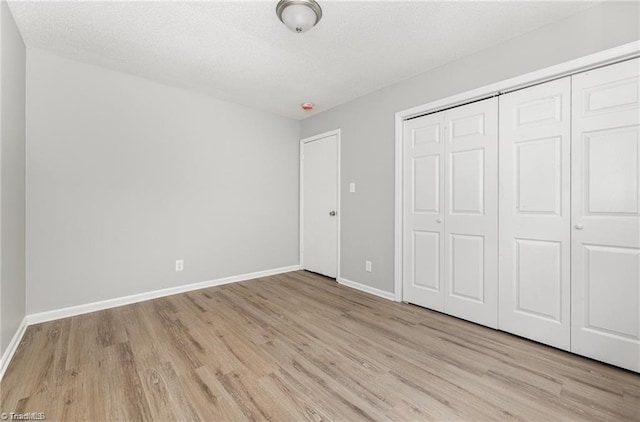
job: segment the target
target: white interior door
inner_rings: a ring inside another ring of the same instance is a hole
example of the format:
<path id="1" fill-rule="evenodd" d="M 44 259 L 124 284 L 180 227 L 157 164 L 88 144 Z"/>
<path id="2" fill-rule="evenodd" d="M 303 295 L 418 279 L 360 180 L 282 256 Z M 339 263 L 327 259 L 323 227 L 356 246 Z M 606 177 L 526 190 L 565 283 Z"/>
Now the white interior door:
<path id="1" fill-rule="evenodd" d="M 302 226 L 301 264 L 304 269 L 325 275 L 333 278 L 337 277 L 338 213 L 338 135 L 333 135 L 319 139 L 303 140 L 301 157 L 302 163 L 302 208 L 301 212 Z"/>
<path id="2" fill-rule="evenodd" d="M 403 300 L 438 311 L 444 310 L 443 270 L 444 266 L 443 241 L 444 224 L 443 220 L 444 208 L 444 167 L 443 163 L 444 143 L 444 112 L 433 114 L 405 121 L 403 130 L 404 146 L 403 169 L 404 173 L 403 198 Z"/>
<path id="3" fill-rule="evenodd" d="M 636 59 L 572 76 L 573 111 L 572 165 L 572 311 L 571 351 L 640 372 L 640 103 L 640 60 Z"/>
<path id="4" fill-rule="evenodd" d="M 500 165 L 499 280 L 499 329 L 506 331 L 566 350 L 570 349 L 570 146 L 571 79 L 567 77 L 500 96 Z"/>
<path id="5" fill-rule="evenodd" d="M 445 139 L 444 256 L 445 313 L 497 329 L 498 248 L 498 193 L 498 102 L 497 97 L 450 109 L 445 112 Z"/>

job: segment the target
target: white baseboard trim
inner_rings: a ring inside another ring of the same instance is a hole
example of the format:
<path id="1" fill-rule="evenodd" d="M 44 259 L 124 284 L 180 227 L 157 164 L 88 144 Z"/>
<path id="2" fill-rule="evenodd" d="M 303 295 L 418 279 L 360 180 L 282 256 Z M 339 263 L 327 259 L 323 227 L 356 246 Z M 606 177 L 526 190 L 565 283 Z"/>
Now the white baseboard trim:
<path id="1" fill-rule="evenodd" d="M 10 362 L 18 347 L 20 343 L 28 325 L 28 318 L 25 316 L 22 321 L 7 348 L 0 359 L 0 381 L 1 381 L 8 367 Z"/>
<path id="2" fill-rule="evenodd" d="M 298 265 L 284 267 L 228 277 L 195 283 L 148 292 L 96 302 L 28 315 L 26 318 L 28 325 L 36 324 L 111 308 L 144 301 L 190 291 L 253 279 L 299 270 L 302 268 Z"/>
<path id="3" fill-rule="evenodd" d="M 393 292 L 389 292 L 372 287 L 340 277 L 336 280 L 341 284 L 373 295 L 386 299 L 390 300 L 395 301 L 395 296 Z"/>

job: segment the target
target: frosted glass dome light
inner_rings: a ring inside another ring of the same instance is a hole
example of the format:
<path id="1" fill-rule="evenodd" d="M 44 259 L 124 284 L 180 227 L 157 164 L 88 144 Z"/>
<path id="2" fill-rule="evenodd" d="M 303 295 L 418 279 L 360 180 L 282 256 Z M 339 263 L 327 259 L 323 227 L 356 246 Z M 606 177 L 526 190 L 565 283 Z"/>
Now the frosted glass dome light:
<path id="1" fill-rule="evenodd" d="M 322 11 L 318 3 L 313 0 L 280 0 L 276 7 L 276 13 L 279 18 L 292 32 L 301 33 L 306 32 L 318 23 L 322 16 Z"/>

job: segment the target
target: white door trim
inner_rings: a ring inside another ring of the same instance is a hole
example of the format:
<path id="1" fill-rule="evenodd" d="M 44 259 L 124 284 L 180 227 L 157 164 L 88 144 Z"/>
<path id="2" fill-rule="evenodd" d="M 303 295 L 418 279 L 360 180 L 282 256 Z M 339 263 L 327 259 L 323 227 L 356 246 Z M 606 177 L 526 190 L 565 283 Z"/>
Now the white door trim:
<path id="1" fill-rule="evenodd" d="M 341 130 L 337 129 L 306 138 L 300 139 L 299 158 L 299 178 L 300 176 L 299 195 L 299 262 L 300 268 L 304 269 L 304 255 L 303 251 L 304 229 L 304 183 L 303 160 L 303 144 L 336 135 L 337 139 L 337 211 L 337 243 L 336 251 L 337 255 L 336 260 L 337 265 L 336 272 L 336 280 L 340 279 L 340 262 L 341 216 Z"/>
<path id="2" fill-rule="evenodd" d="M 402 231 L 403 199 L 402 195 L 403 183 L 403 121 L 409 118 L 441 110 L 507 92 L 566 76 L 619 61 L 635 57 L 640 54 L 640 41 L 635 41 L 630 43 L 529 73 L 478 88 L 395 113 L 395 225 L 394 270 L 394 299 L 399 302 L 403 300 L 402 291 Z"/>

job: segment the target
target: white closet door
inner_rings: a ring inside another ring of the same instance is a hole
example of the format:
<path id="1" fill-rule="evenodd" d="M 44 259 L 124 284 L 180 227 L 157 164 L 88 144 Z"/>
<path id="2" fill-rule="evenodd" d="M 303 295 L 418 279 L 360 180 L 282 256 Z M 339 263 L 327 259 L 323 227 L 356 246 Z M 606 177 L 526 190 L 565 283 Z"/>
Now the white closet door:
<path id="1" fill-rule="evenodd" d="M 443 189 L 444 167 L 443 163 L 444 141 L 443 136 L 444 116 L 442 112 L 406 121 L 404 125 L 404 187 L 403 196 L 404 200 L 403 233 L 403 300 L 438 311 L 443 311 L 444 298 L 442 281 L 444 264 L 443 245 Z"/>
<path id="2" fill-rule="evenodd" d="M 497 329 L 497 272 L 498 166 L 498 134 L 497 97 L 451 109 L 445 112 L 446 135 L 445 150 L 446 163 L 445 190 L 445 312 L 452 315 Z"/>
<path id="3" fill-rule="evenodd" d="M 506 331 L 566 350 L 570 349 L 570 135 L 571 81 L 568 77 L 562 79 L 510 93 L 500 97 L 500 154 L 499 293 L 499 329 Z"/>
<path id="4" fill-rule="evenodd" d="M 640 61 L 636 59 L 575 75 L 572 79 L 573 111 L 572 170 L 572 315 L 571 348 L 574 352 L 636 371 L 640 371 L 640 110 Z"/>

